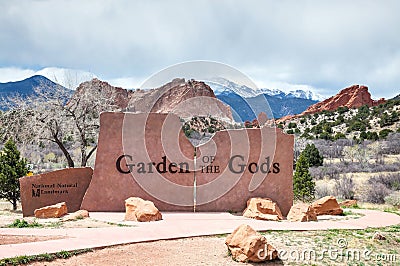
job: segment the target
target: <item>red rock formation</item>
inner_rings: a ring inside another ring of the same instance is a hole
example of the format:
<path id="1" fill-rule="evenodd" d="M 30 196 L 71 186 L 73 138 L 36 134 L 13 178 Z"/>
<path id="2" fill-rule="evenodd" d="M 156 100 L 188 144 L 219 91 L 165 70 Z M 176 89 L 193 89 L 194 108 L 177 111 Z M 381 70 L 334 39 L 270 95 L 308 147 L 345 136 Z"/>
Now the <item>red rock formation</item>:
<path id="1" fill-rule="evenodd" d="M 224 104 L 216 98 L 215 94 L 209 86 L 203 82 L 192 80 L 178 79 L 178 78 L 156 89 L 146 90 L 138 90 L 133 94 L 127 110 L 137 112 L 174 113 L 180 117 L 205 116 L 211 115 L 212 117 L 225 118 L 233 120 L 230 107 Z"/>
<path id="2" fill-rule="evenodd" d="M 339 107 L 358 108 L 364 105 L 368 105 L 369 107 L 378 105 L 385 102 L 385 99 L 382 98 L 378 100 L 371 99 L 371 95 L 368 91 L 368 87 L 361 85 L 354 85 L 344 89 L 334 96 L 327 99 L 323 101 L 310 106 L 302 114 L 302 115 L 315 113 L 320 112 L 325 110 L 332 111 L 336 110 Z"/>
<path id="3" fill-rule="evenodd" d="M 335 111 L 338 107 L 358 108 L 364 105 L 370 106 L 376 106 L 387 101 L 383 98 L 376 100 L 372 99 L 367 86 L 359 85 L 353 85 L 342 90 L 337 94 L 323 101 L 310 106 L 302 113 L 297 115 L 291 115 L 280 118 L 275 123 L 285 122 L 305 115 L 310 114 L 321 112 L 325 110 L 330 111 Z"/>
<path id="4" fill-rule="evenodd" d="M 119 109 L 137 112 L 174 113 L 181 117 L 204 116 L 210 115 L 219 118 L 225 118 L 233 120 L 230 107 L 224 104 L 216 98 L 215 94 L 209 86 L 203 82 L 192 80 L 185 81 L 185 79 L 176 79 L 156 89 L 144 90 L 138 89 L 134 91 L 112 86 L 106 82 L 100 80 L 94 79 L 80 84 L 72 98 L 78 99 L 87 93 L 95 93 L 101 91 L 104 97 L 113 97 L 114 101 L 110 104 L 117 106 Z"/>
<path id="5" fill-rule="evenodd" d="M 115 87 L 104 81 L 95 78 L 90 81 L 83 82 L 78 86 L 73 97 L 79 97 L 84 94 L 90 92 L 94 93 L 96 91 L 102 91 L 102 94 L 106 97 L 113 97 L 115 101 L 111 104 L 118 106 L 120 109 L 124 109 L 127 107 L 130 100 L 134 92 L 129 90 L 124 89 L 119 87 Z"/>

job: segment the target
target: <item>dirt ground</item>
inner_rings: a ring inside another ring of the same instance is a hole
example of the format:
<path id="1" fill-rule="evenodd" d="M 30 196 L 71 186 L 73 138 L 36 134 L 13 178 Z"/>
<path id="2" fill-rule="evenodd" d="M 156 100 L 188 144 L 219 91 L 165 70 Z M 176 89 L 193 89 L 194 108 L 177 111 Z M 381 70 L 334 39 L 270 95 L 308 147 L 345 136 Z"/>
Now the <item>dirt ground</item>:
<path id="1" fill-rule="evenodd" d="M 50 262 L 37 262 L 30 265 L 50 265 L 54 266 L 59 265 L 129 265 L 219 265 L 243 265 L 245 264 L 235 262 L 228 256 L 227 249 L 224 243 L 226 238 L 210 237 L 200 237 L 196 238 L 192 238 L 142 243 L 113 247 L 102 249 L 72 257 L 66 260 L 57 260 Z"/>
<path id="2" fill-rule="evenodd" d="M 52 240 L 61 239 L 64 237 L 58 236 L 23 236 L 5 235 L 0 235 L 0 245 L 16 244 L 30 242 L 34 242 Z"/>

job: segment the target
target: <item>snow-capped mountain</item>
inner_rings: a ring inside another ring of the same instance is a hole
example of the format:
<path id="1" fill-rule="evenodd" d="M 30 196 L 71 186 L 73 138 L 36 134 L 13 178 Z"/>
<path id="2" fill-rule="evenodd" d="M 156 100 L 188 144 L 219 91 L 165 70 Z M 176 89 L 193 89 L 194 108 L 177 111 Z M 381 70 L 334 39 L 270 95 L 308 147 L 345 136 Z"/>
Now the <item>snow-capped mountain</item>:
<path id="1" fill-rule="evenodd" d="M 205 83 L 210 86 L 216 95 L 229 93 L 233 92 L 245 98 L 254 97 L 261 93 L 256 89 L 251 88 L 244 85 L 240 85 L 238 84 L 223 78 L 214 78 L 214 79 L 210 81 L 206 81 Z"/>
<path id="2" fill-rule="evenodd" d="M 297 89 L 286 92 L 282 90 L 278 89 L 256 88 L 251 88 L 247 86 L 238 84 L 223 78 L 216 78 L 211 81 L 206 82 L 213 90 L 216 95 L 231 93 L 232 92 L 245 98 L 255 97 L 262 94 L 265 94 L 269 96 L 274 96 L 282 99 L 285 98 L 298 98 L 312 100 L 316 101 L 320 101 L 324 99 L 322 96 L 310 90 L 303 90 Z"/>
<path id="3" fill-rule="evenodd" d="M 74 90 L 84 81 L 88 81 L 94 78 L 98 77 L 93 73 L 81 70 L 64 68 L 48 67 L 43 69 L 36 72 L 35 75 L 40 75 L 45 77 L 52 81 L 61 85 L 66 88 Z"/>

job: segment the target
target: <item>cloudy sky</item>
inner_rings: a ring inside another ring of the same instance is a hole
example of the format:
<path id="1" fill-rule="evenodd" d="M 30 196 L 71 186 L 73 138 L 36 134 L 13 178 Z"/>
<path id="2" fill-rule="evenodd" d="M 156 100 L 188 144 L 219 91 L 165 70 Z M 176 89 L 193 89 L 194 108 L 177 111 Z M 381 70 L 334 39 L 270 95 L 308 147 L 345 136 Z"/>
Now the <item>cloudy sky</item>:
<path id="1" fill-rule="evenodd" d="M 353 84 L 367 84 L 374 97 L 391 97 L 400 93 L 400 15 L 400 1 L 261 1 L 208 0 L 196 1 L 185 0 L 177 1 L 111 1 L 58 0 L 16 1 L 0 0 L 0 83 L 28 76 L 46 67 L 70 68 L 91 72 L 100 78 L 125 87 L 139 86 L 147 77 L 168 66 L 190 60 L 209 60 L 225 63 L 248 75 L 260 87 L 288 87 L 296 85 L 306 85 L 325 95 L 333 95 L 343 88 Z"/>

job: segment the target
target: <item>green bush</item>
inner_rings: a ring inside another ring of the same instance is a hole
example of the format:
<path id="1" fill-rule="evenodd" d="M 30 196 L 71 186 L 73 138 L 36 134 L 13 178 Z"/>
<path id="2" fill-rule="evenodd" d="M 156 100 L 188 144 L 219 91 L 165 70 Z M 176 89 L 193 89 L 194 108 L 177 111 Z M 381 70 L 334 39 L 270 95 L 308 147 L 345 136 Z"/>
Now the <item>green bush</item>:
<path id="1" fill-rule="evenodd" d="M 285 132 L 288 134 L 294 134 L 294 133 L 293 129 L 290 129 Z"/>
<path id="2" fill-rule="evenodd" d="M 346 139 L 346 135 L 343 133 L 340 132 L 338 133 L 334 136 L 334 140 L 342 139 Z"/>
<path id="3" fill-rule="evenodd" d="M 389 195 L 385 197 L 385 203 L 388 204 L 392 205 L 398 208 L 400 207 L 400 191 L 396 191 L 394 192 Z"/>
<path id="4" fill-rule="evenodd" d="M 344 106 L 345 107 L 338 107 L 337 110 L 338 113 L 341 114 L 345 113 L 345 112 L 349 111 L 349 108 Z"/>
<path id="5" fill-rule="evenodd" d="M 33 223 L 28 223 L 26 220 L 22 219 L 15 219 L 12 224 L 8 225 L 9 228 L 28 228 L 37 227 L 41 227 L 43 226 L 36 221 L 32 222 Z"/>
<path id="6" fill-rule="evenodd" d="M 347 130 L 349 132 L 358 131 L 362 132 L 360 131 L 366 131 L 366 125 L 362 122 L 357 120 L 353 120 L 352 122 L 351 120 L 349 126 Z"/>
<path id="7" fill-rule="evenodd" d="M 386 139 L 389 134 L 393 132 L 392 130 L 388 129 L 384 129 L 380 131 L 379 134 L 379 138 L 382 139 Z"/>

